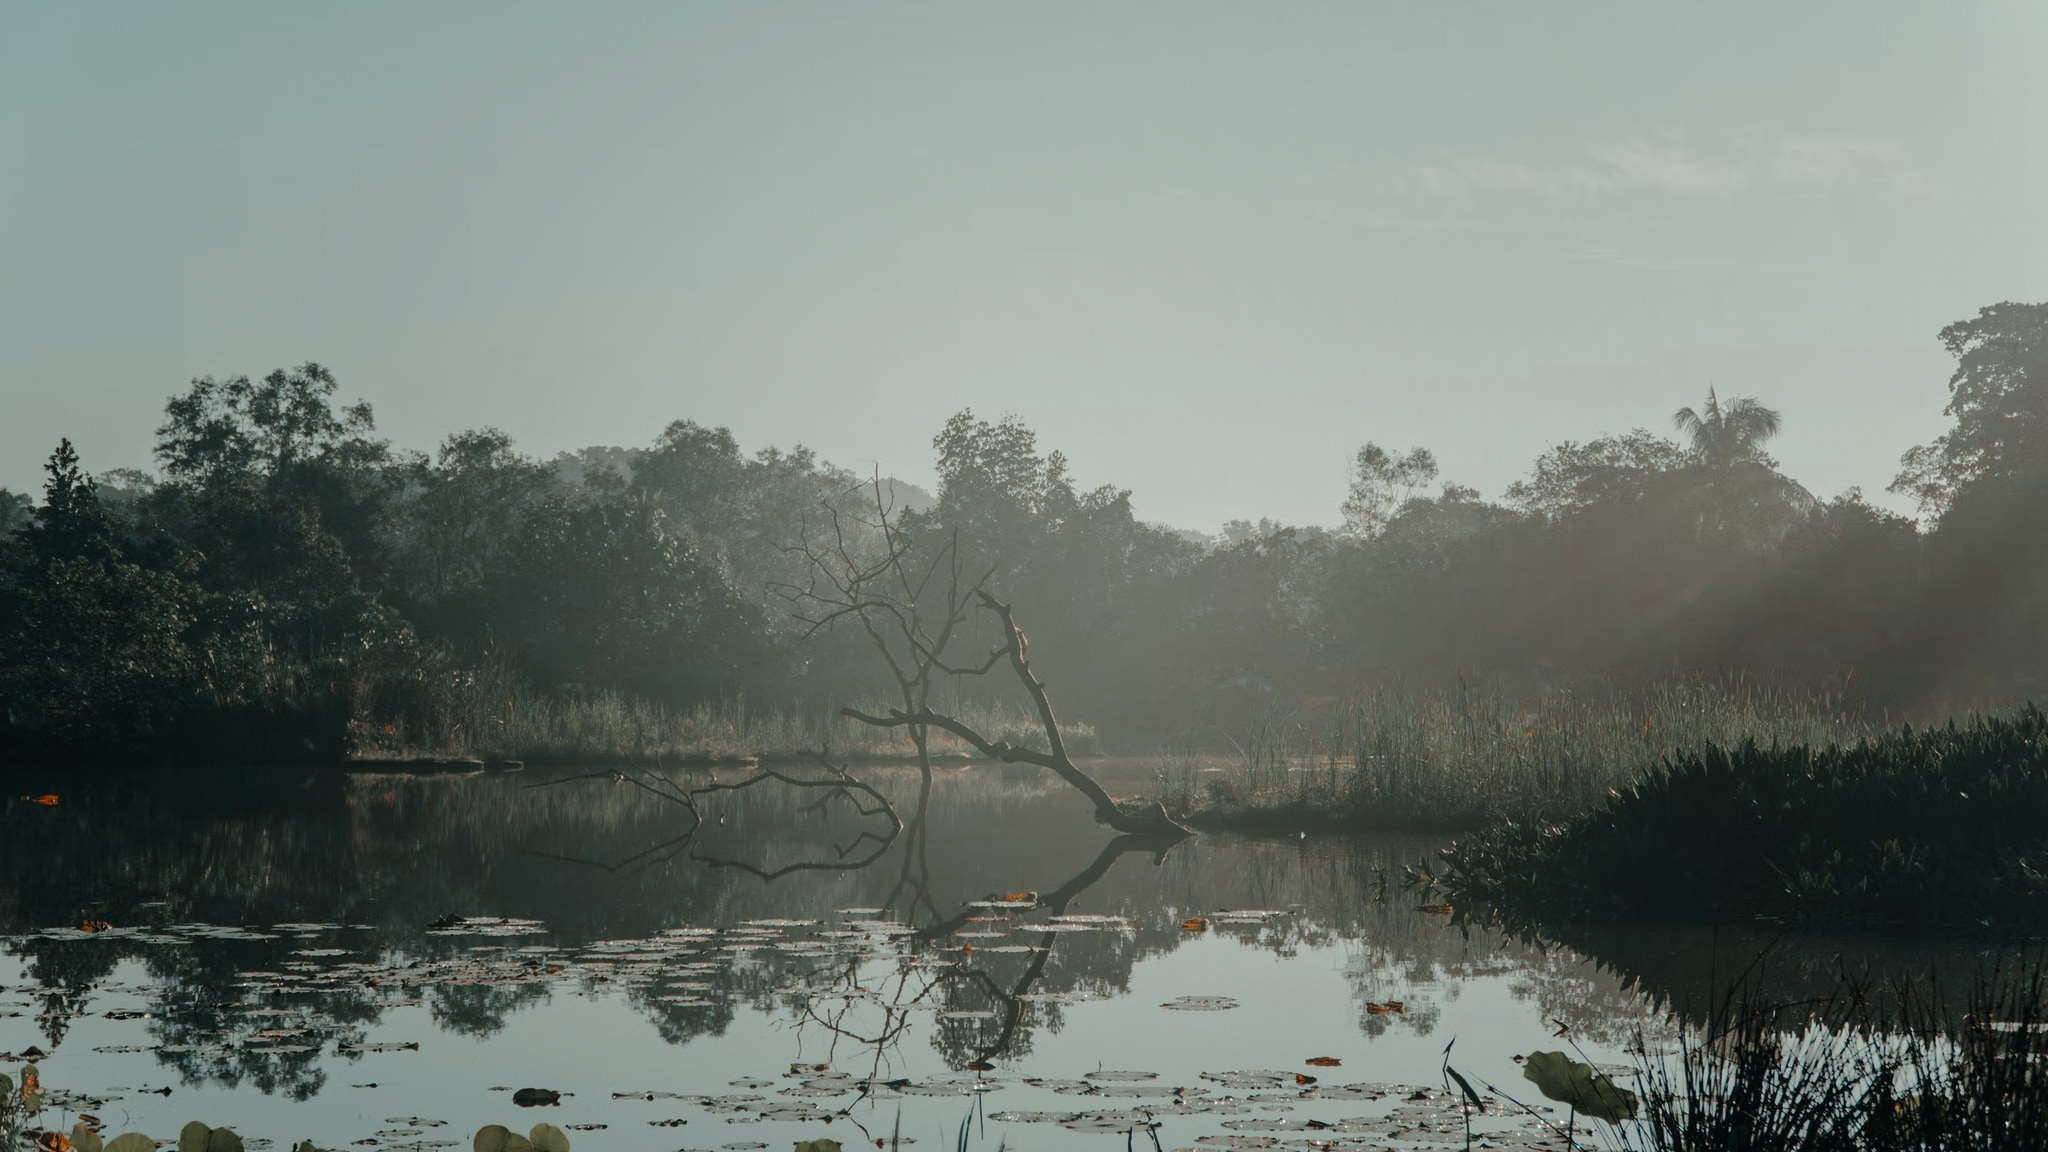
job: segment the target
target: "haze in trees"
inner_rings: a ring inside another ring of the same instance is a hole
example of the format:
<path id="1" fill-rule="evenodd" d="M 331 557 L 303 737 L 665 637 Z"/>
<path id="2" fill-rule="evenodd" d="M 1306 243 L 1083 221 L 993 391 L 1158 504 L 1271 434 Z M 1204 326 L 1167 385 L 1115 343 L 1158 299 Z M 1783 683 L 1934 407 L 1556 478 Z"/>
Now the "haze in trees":
<path id="1" fill-rule="evenodd" d="M 96 479 L 67 441 L 53 450 L 40 500 L 0 493 L 0 648 L 8 750 L 45 758 L 342 756 L 354 731 L 409 723 L 484 670 L 561 699 L 607 691 L 673 708 L 737 701 L 813 714 L 896 696 L 852 619 L 807 620 L 778 592 L 811 578 L 815 544 L 854 491 L 880 497 L 891 527 L 839 521 L 847 558 L 948 556 L 1030 627 L 1030 660 L 1071 716 L 1120 739 L 1154 739 L 1396 678 L 1475 676 L 1531 685 L 1721 670 L 1849 690 L 1881 708 L 2003 701 L 2039 691 L 2048 673 L 2048 536 L 2048 306 L 2001 303 L 1941 331 L 1954 359 L 1947 435 L 1908 453 L 1893 488 L 1921 502 L 1920 522 L 1880 510 L 1855 490 L 1822 500 L 1782 472 L 1766 450 L 1783 420 L 1763 399 L 1713 390 L 1673 416 L 1677 441 L 1645 429 L 1607 430 L 1548 449 L 1497 501 L 1442 476 L 1429 449 L 1360 448 L 1348 492 L 1331 494 L 1343 529 L 1237 521 L 1213 539 L 1139 521 L 1128 489 L 1080 486 L 1067 459 L 1016 417 L 959 412 L 938 422 L 936 496 L 885 476 L 866 484 L 801 445 L 744 450 L 730 431 L 677 418 L 637 448 L 600 446 L 542 462 L 489 426 L 449 434 L 430 454 L 393 447 L 323 365 L 196 381 L 166 404 L 153 475 L 118 471 Z M 969 610 L 959 637 L 977 649 L 1001 646 L 996 621 Z M 1001 695 L 991 679 L 948 686 L 946 706 Z"/>

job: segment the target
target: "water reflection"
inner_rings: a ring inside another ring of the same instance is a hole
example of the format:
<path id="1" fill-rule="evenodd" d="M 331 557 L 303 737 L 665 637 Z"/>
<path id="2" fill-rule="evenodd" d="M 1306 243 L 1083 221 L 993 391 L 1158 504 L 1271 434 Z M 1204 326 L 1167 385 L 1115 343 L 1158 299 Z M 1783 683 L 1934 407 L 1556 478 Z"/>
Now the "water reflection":
<path id="1" fill-rule="evenodd" d="M 980 768 L 942 771 L 930 787 L 912 770 L 868 774 L 901 823 L 870 802 L 806 784 L 701 793 L 690 801 L 611 777 L 551 784 L 518 776 L 270 780 L 264 793 L 146 788 L 69 794 L 58 808 L 9 807 L 0 854 L 13 881 L 0 895 L 0 931 L 23 976 L 0 1047 L 41 1049 L 90 1061 L 144 1057 L 173 1083 L 308 1101 L 379 1081 L 380 1045 L 461 1042 L 508 1081 L 523 1057 L 500 1046 L 524 1016 L 569 1022 L 621 1004 L 670 1049 L 743 1050 L 830 1065 L 775 1118 L 818 1120 L 879 1093 L 951 1092 L 991 1069 L 1032 1072 L 1053 1041 L 1095 1019 L 1130 1020 L 1135 1052 L 1148 1032 L 1201 1036 L 1211 1052 L 1154 1052 L 1151 1063 L 1207 1072 L 1235 1065 L 1234 1052 L 1283 1048 L 1292 1064 L 1341 1039 L 1332 1022 L 1386 1060 L 1368 1075 L 1431 1079 L 1437 1050 L 1454 1036 L 1507 1083 L 1512 1052 L 1573 1040 L 1614 1057 L 1646 1028 L 1653 1041 L 1673 1026 L 1659 1008 L 1701 1012 L 1740 948 L 1654 933 L 1546 947 L 1450 926 L 1400 887 L 1400 868 L 1435 847 L 1429 839 L 1262 840 L 1210 835 L 1180 842 L 1110 834 L 1080 797 L 1034 773 Z M 1171 977 L 1173 1000 L 1242 1000 L 1268 1007 L 1201 1014 L 1162 1010 L 1132 992 Z M 584 1040 L 563 1049 L 625 1082 L 633 1069 Z M 1817 982 L 1819 956 L 1784 968 Z M 80 1053 L 71 1032 L 89 1021 L 97 1038 Z"/>

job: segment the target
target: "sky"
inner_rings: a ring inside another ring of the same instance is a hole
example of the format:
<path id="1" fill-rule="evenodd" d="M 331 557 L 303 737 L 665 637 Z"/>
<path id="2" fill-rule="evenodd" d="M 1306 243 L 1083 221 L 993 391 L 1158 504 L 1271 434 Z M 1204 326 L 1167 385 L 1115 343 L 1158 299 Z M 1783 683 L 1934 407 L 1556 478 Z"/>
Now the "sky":
<path id="1" fill-rule="evenodd" d="M 397 445 L 427 450 L 452 430 L 492 424 L 537 456 L 592 444 L 646 444 L 673 418 L 729 426 L 747 449 L 801 442 L 841 465 L 932 483 L 932 437 L 953 411 L 1016 415 L 1069 457 L 1079 482 L 1130 487 L 1141 518 L 1210 531 L 1233 517 L 1334 525 L 1359 445 L 1432 448 L 1446 476 L 1496 496 L 1552 444 L 1668 423 L 1712 387 L 1781 409 L 1780 462 L 1815 493 L 1882 492 L 1904 450 L 1941 432 L 1949 362 L 1936 333 L 1998 300 L 2048 300 L 2048 3 L 2039 0 L 1645 3 L 923 3 L 78 3 L 10 0 L 0 7 L 0 485 L 30 490 L 54 442 L 70 436 L 92 470 L 146 466 L 164 400 L 198 375 L 256 375 L 311 359 L 330 367 Z"/>

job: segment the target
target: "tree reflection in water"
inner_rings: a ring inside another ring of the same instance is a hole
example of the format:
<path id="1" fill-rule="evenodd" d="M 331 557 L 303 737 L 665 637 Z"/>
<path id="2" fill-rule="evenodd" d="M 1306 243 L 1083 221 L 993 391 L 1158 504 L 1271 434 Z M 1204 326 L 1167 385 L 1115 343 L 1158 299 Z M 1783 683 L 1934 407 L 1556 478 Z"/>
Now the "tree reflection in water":
<path id="1" fill-rule="evenodd" d="M 678 776 L 667 786 L 695 793 L 687 814 L 657 781 L 613 778 L 529 789 L 519 777 L 309 779 L 269 796 L 183 794 L 167 788 L 71 792 L 60 808 L 5 811 L 0 861 L 18 881 L 0 894 L 0 930 L 25 969 L 42 1047 L 65 1046 L 71 1021 L 139 984 L 154 1058 L 186 1084 L 246 1085 L 300 1099 L 322 1091 L 345 1055 L 398 1008 L 422 1006 L 443 1031 L 488 1040 L 520 1012 L 564 994 L 622 997 L 673 1045 L 728 1032 L 742 1012 L 763 1013 L 823 1042 L 842 1066 L 858 1051 L 870 1077 L 884 1076 L 931 1013 L 930 1042 L 951 1068 L 1026 1058 L 1041 1030 L 1059 1029 L 1076 1000 L 1124 995 L 1136 965 L 1186 944 L 1181 920 L 1231 907 L 1289 913 L 1216 925 L 1208 932 L 1279 957 L 1342 948 L 1363 1032 L 1425 1034 L 1437 1008 L 1469 981 L 1496 979 L 1585 1035 L 1624 1035 L 1644 1018 L 1644 999 L 1580 956 L 1445 926 L 1384 880 L 1434 845 L 1427 840 L 1265 841 L 1206 835 L 1179 843 L 1106 833 L 1074 790 L 1023 770 L 980 768 L 875 772 L 852 804 L 829 773 L 735 787 L 756 773 Z M 525 917 L 545 927 L 502 939 L 430 929 L 450 917 Z M 1048 918 L 1084 912 L 1125 918 L 1120 930 L 1051 931 Z M 748 945 L 747 920 L 823 921 Z M 828 934 L 886 918 L 899 934 L 861 933 L 859 955 Z M 988 910 L 970 901 L 1035 888 L 1032 908 Z M 1405 999 L 1406 1014 L 1368 1015 L 1366 1002 Z M 75 927 L 92 918 L 116 928 L 85 939 Z M 725 929 L 724 936 L 666 936 L 693 926 Z M 1007 931 L 999 942 L 960 933 Z"/>

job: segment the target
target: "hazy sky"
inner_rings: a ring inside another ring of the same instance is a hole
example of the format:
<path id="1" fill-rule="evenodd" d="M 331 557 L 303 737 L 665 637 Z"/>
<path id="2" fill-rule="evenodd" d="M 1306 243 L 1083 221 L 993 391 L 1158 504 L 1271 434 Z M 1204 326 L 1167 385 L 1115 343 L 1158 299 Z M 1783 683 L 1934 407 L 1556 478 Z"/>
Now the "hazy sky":
<path id="1" fill-rule="evenodd" d="M 730 425 L 747 448 L 803 441 L 838 463 L 931 480 L 931 437 L 951 411 L 1015 412 L 1070 457 L 1080 481 L 1133 487 L 1140 516 L 1205 529 L 1237 516 L 1332 523 L 1359 443 L 1433 447 L 1447 475 L 1497 496 L 1547 445 L 1667 420 L 1712 384 L 1783 409 L 1779 458 L 1817 493 L 1885 486 L 1903 449 L 1940 431 L 1948 365 L 1934 334 L 1987 302 L 2048 299 L 2048 3 L 1237 3 L 823 4 L 93 3 L 0 3 L 0 484 L 27 488 L 59 435 L 72 436 L 93 469 L 145 465 L 163 400 L 197 374 L 253 374 L 310 358 L 331 366 L 399 445 L 426 448 L 453 429 L 495 423 L 538 455 L 592 443 L 642 444 L 674 417 Z"/>

